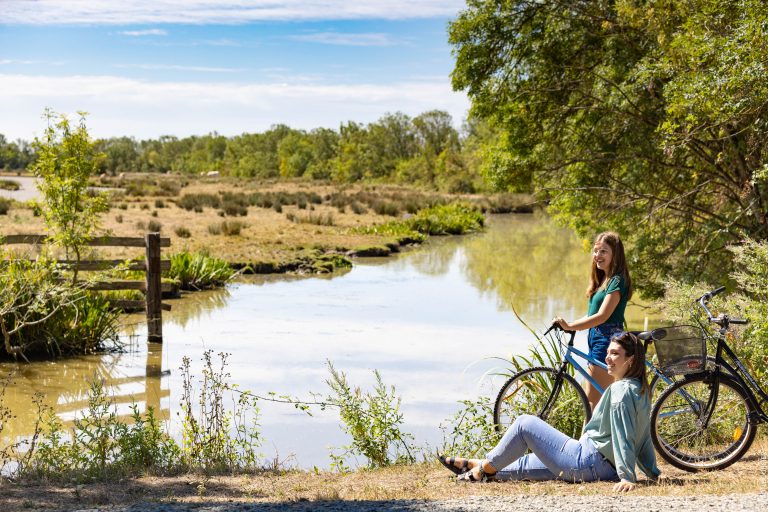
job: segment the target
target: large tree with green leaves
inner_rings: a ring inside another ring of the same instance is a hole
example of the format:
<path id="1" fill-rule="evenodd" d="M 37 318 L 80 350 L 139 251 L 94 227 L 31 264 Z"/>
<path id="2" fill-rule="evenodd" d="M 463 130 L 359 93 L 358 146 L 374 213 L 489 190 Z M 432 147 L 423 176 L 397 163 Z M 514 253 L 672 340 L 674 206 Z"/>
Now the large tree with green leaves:
<path id="1" fill-rule="evenodd" d="M 633 270 L 647 291 L 659 293 L 665 275 L 721 281 L 731 260 L 725 247 L 745 238 L 768 239 L 768 209 L 766 161 L 768 134 L 768 86 L 765 57 L 768 53 L 768 7 L 762 0 L 468 0 L 467 7 L 448 28 L 455 54 L 454 87 L 468 91 L 475 114 L 488 119 L 503 131 L 503 149 L 509 156 L 490 166 L 497 184 L 505 188 L 531 186 L 547 201 L 552 212 L 584 236 L 606 228 L 617 229 L 631 242 Z"/>
<path id="2" fill-rule="evenodd" d="M 78 124 L 74 127 L 67 117 L 47 109 L 45 114 L 48 124 L 42 139 L 36 138 L 34 144 L 38 157 L 33 169 L 39 179 L 38 187 L 43 197 L 42 211 L 53 242 L 65 248 L 68 258 L 71 253 L 79 263 L 83 245 L 92 238 L 100 223 L 100 214 L 108 210 L 108 205 L 102 195 L 88 193 L 88 179 L 96 170 L 98 156 L 85 124 L 85 113 L 80 112 Z M 78 277 L 75 270 L 74 281 Z"/>

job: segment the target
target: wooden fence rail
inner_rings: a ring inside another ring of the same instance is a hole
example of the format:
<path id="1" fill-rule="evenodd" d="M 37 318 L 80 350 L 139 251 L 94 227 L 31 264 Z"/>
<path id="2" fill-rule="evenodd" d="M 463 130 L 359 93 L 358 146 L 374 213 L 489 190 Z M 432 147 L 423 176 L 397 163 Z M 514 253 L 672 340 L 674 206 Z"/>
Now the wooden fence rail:
<path id="1" fill-rule="evenodd" d="M 171 310 L 170 306 L 161 302 L 163 289 L 170 292 L 170 286 L 161 284 L 161 272 L 170 268 L 170 260 L 161 260 L 161 247 L 170 247 L 170 238 L 161 238 L 159 233 L 148 233 L 143 237 L 117 237 L 105 236 L 92 239 L 85 245 L 101 247 L 113 246 L 126 247 L 145 247 L 144 261 L 129 261 L 126 266 L 128 270 L 145 271 L 145 280 L 139 281 L 113 280 L 90 283 L 86 286 L 93 290 L 141 290 L 145 295 L 145 301 L 113 300 L 115 306 L 125 308 L 138 308 L 143 305 L 146 312 L 149 342 L 162 343 L 162 310 Z M 90 260 L 84 261 L 60 260 L 56 263 L 65 268 L 89 271 L 113 268 L 126 264 L 125 260 L 113 260 Z M 40 245 L 48 241 L 47 235 L 29 234 L 4 235 L 0 240 L 7 245 L 21 244 Z"/>

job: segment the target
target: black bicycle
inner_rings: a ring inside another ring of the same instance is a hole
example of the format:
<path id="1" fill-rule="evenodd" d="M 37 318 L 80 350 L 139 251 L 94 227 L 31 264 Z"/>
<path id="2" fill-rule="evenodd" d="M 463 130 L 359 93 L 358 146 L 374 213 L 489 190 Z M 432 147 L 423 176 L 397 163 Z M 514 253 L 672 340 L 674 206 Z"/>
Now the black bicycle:
<path id="1" fill-rule="evenodd" d="M 736 462 L 747 452 L 755 438 L 758 424 L 768 422 L 764 407 L 768 402 L 768 396 L 726 342 L 726 334 L 732 325 L 748 323 L 747 321 L 724 314 L 714 316 L 707 305 L 711 298 L 725 290 L 724 286 L 700 296 L 695 302 L 705 310 L 709 322 L 719 325 L 714 366 L 706 365 L 706 336 L 689 338 L 687 343 L 664 343 L 666 329 L 653 330 L 656 348 L 660 358 L 666 347 L 671 352 L 667 359 L 677 367 L 682 378 L 667 388 L 654 404 L 651 415 L 651 440 L 660 456 L 675 467 L 692 472 L 722 469 Z"/>

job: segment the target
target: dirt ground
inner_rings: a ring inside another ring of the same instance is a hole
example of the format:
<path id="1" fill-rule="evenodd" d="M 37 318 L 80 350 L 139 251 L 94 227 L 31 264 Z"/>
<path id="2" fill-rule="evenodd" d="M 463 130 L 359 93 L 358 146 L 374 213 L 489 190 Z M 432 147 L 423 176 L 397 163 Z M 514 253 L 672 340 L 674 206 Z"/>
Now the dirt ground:
<path id="1" fill-rule="evenodd" d="M 275 503 L 416 500 L 440 500 L 477 496 L 505 497 L 516 496 L 614 496 L 611 483 L 572 484 L 560 482 L 504 482 L 480 484 L 457 483 L 451 474 L 436 463 L 427 463 L 371 471 L 361 470 L 347 474 L 290 470 L 267 470 L 253 474 L 207 477 L 200 475 L 186 475 L 171 477 L 143 477 L 115 482 L 86 484 L 82 485 L 20 482 L 0 484 L 0 510 L 67 510 L 100 508 L 118 505 L 163 504 L 188 504 L 190 509 L 218 504 L 264 504 Z M 643 479 L 632 495 L 664 497 L 747 495 L 768 493 L 768 442 L 764 438 L 739 462 L 721 471 L 701 473 L 687 473 L 662 463 L 662 476 L 657 484 Z"/>

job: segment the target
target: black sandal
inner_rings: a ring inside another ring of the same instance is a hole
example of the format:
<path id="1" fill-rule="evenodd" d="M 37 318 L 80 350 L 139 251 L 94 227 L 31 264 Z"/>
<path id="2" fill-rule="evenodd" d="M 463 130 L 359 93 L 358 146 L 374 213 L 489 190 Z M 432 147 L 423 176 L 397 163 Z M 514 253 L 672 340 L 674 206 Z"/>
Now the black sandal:
<path id="1" fill-rule="evenodd" d="M 469 471 L 469 461 L 465 458 L 461 467 L 455 466 L 455 457 L 448 458 L 441 453 L 437 452 L 436 456 L 442 465 L 452 472 L 457 475 L 461 475 Z"/>
<path id="2" fill-rule="evenodd" d="M 457 481 L 461 482 L 474 483 L 488 482 L 496 480 L 496 473 L 488 473 L 483 469 L 482 465 L 477 466 L 478 476 L 476 477 L 473 472 L 473 470 L 470 470 L 464 473 L 457 476 Z"/>

